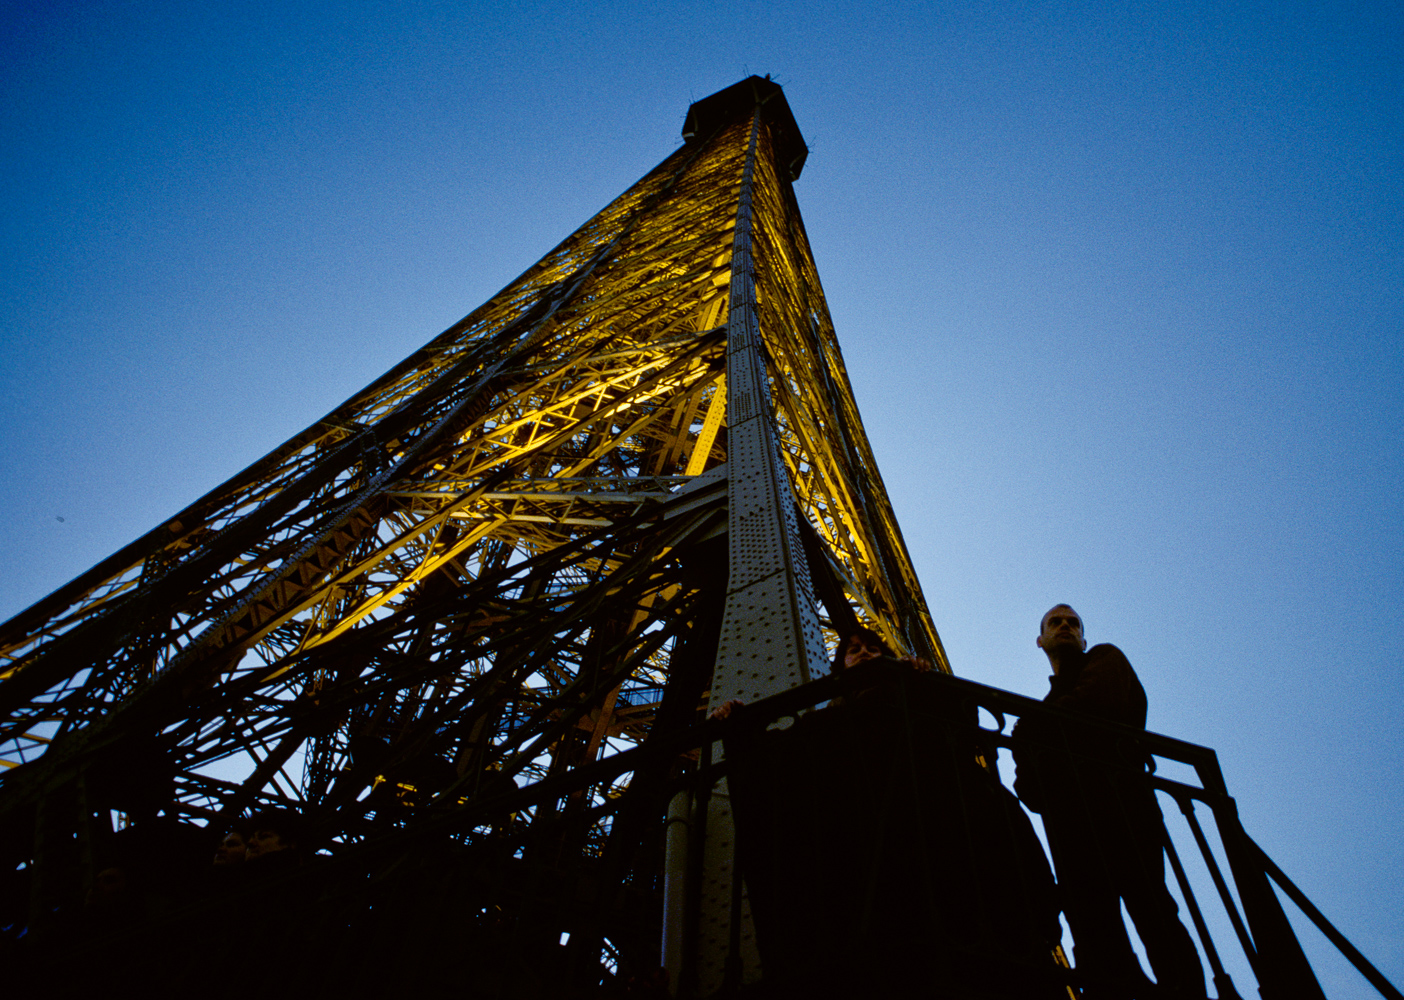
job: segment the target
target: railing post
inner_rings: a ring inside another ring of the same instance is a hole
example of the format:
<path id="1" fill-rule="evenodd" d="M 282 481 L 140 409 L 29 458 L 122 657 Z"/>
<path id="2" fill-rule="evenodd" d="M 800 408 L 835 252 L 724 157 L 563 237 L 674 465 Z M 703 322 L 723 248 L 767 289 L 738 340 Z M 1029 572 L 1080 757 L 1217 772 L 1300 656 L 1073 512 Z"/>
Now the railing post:
<path id="1" fill-rule="evenodd" d="M 1216 946 L 1206 924 L 1201 910 L 1167 827 L 1165 831 L 1164 849 L 1184 899 L 1211 970 L 1212 979 L 1218 992 L 1218 1000 L 1241 1000 L 1231 978 L 1224 968 Z"/>
<path id="2" fill-rule="evenodd" d="M 1208 802 L 1213 810 L 1223 846 L 1238 892 L 1257 956 L 1254 968 L 1263 1000 L 1325 1000 L 1325 996 L 1269 881 L 1256 846 L 1249 839 L 1240 822 L 1235 801 L 1227 793 L 1215 759 L 1197 764 L 1200 778 L 1210 795 Z"/>

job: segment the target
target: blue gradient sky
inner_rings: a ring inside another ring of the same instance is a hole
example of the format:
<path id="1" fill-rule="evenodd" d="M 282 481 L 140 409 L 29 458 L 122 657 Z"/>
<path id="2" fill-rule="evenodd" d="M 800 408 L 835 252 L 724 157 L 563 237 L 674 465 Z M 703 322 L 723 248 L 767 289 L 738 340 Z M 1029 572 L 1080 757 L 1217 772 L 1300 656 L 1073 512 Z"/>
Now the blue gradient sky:
<path id="1" fill-rule="evenodd" d="M 813 151 L 797 193 L 864 418 L 935 619 L 958 674 L 1032 695 L 1045 692 L 1046 665 L 1033 642 L 1041 612 L 1064 599 L 1085 615 L 1091 640 L 1117 642 L 1137 666 L 1151 699 L 1150 728 L 1216 748 L 1250 833 L 1396 984 L 1404 983 L 1404 745 L 1399 718 L 1404 695 L 1404 391 L 1404 8 L 1399 4 L 1125 5 L 708 3 L 704 5 L 20 3 L 0 8 L 0 602 L 0 618 L 17 612 L 270 450 L 486 299 L 675 148 L 686 105 L 754 71 L 780 80 Z M 1331 997 L 1372 995 L 1349 971 L 1319 960 Z"/>

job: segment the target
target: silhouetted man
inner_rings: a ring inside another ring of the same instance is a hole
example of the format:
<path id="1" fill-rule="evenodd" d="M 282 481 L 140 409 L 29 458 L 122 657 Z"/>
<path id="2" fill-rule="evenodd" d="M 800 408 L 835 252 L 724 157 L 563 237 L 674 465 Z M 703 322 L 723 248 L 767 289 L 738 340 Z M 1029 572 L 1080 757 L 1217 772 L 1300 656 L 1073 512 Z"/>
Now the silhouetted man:
<path id="1" fill-rule="evenodd" d="M 1074 938 L 1077 967 L 1088 983 L 1090 996 L 1120 998 L 1147 994 L 1147 982 L 1131 947 L 1121 913 L 1121 901 L 1135 923 L 1163 996 L 1203 998 L 1206 994 L 1203 973 L 1194 944 L 1178 917 L 1178 907 L 1165 886 L 1163 852 L 1165 830 L 1159 807 L 1145 771 L 1147 755 L 1130 740 L 1044 718 L 1023 719 L 1015 729 L 1016 791 L 1030 809 L 1041 813 L 1058 880 L 1060 898 Z M 1087 717 L 1144 729 L 1147 710 L 1146 694 L 1125 655 L 1114 645 L 1100 644 L 1087 651 L 1082 621 L 1071 607 L 1060 603 L 1044 615 L 1037 641 L 1052 665 L 1051 689 L 1044 704 Z"/>

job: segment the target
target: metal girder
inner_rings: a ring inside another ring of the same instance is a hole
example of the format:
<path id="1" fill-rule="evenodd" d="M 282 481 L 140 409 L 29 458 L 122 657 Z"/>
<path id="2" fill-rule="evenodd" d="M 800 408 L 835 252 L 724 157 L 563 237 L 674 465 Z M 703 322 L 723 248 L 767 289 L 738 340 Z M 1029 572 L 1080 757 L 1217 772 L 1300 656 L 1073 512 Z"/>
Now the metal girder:
<path id="1" fill-rule="evenodd" d="M 754 188 L 763 118 L 759 105 L 752 113 L 734 231 L 727 352 L 728 496 L 729 579 L 711 689 L 712 708 L 733 700 L 753 702 L 826 673 L 823 637 L 796 520 L 792 489 L 781 461 L 774 411 L 766 404 L 768 372 L 758 312 L 758 296 L 752 254 Z M 760 979 L 760 960 L 746 898 L 738 893 L 734 825 L 727 786 L 723 780 L 707 798 L 702 871 L 699 884 L 695 975 L 701 996 Z"/>
<path id="2" fill-rule="evenodd" d="M 218 823 L 254 806 L 290 805 L 305 813 L 328 851 L 414 827 L 440 807 L 567 774 L 700 716 L 707 698 L 758 697 L 818 672 L 836 638 L 805 577 L 819 566 L 826 603 L 880 630 L 899 649 L 946 663 L 865 437 L 790 185 L 804 148 L 777 86 L 752 79 L 757 101 L 715 101 L 691 118 L 689 141 L 492 299 L 332 412 L 176 515 L 0 627 L 0 824 L 28 828 L 43 801 L 46 837 L 5 841 L 3 862 L 63 861 L 70 847 L 51 831 L 93 827 L 100 848 L 115 810 L 139 824 L 157 808 L 178 819 Z M 619 839 L 610 807 L 635 777 L 624 773 L 480 828 L 456 831 L 460 844 L 505 837 L 520 856 L 599 858 Z M 769 636 L 764 617 L 783 622 L 790 650 L 774 670 L 730 670 Z M 779 545 L 785 585 L 772 595 L 766 549 Z M 37 912 L 76 890 L 57 883 L 35 894 Z M 55 793 L 83 786 L 60 810 Z"/>

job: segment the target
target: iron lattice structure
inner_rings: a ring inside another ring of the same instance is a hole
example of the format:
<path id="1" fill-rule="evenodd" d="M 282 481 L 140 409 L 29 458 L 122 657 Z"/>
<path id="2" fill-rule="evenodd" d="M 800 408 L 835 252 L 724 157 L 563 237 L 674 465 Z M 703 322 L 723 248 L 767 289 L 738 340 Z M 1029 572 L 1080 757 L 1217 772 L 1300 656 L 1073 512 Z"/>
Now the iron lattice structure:
<path id="1" fill-rule="evenodd" d="M 1194 770 L 1198 782 L 1151 778 L 1177 805 L 1210 878 L 1197 893 L 1171 836 L 1163 844 L 1220 999 L 1239 996 L 1200 907 L 1216 897 L 1263 997 L 1323 996 L 1271 884 L 1276 883 L 1385 997 L 1402 996 L 1305 898 L 1243 830 L 1212 750 L 1059 711 L 965 680 L 880 663 L 820 679 L 835 641 L 862 622 L 949 672 L 858 417 L 792 190 L 807 151 L 779 86 L 754 76 L 689 108 L 682 147 L 485 305 L 281 448 L 0 628 L 0 951 L 11 987 L 87 995 L 124 980 L 161 995 L 553 997 L 619 995 L 609 969 L 668 969 L 677 996 L 792 995 L 797 985 L 832 991 L 831 972 L 871 988 L 875 973 L 913 972 L 920 994 L 953 998 L 1062 996 L 1100 971 L 1031 960 L 1007 919 L 1027 905 L 1009 811 L 989 823 L 1008 717 L 1041 717 L 1052 746 L 1081 747 L 1088 725 Z M 210 883 L 209 837 L 243 812 L 291 806 L 325 857 Z M 133 863 L 150 907 L 102 911 L 81 903 L 98 867 L 116 857 Z M 833 839 L 810 835 L 854 813 L 871 845 L 835 891 Z M 771 795 L 766 758 L 803 746 L 807 784 L 782 767 Z M 728 782 L 735 778 L 752 838 L 738 862 Z M 744 870 L 772 934 L 762 973 Z M 728 720 L 704 720 L 706 707 L 737 697 L 749 706 Z M 771 733 L 836 696 L 855 704 Z M 194 832 L 204 867 L 169 863 Z M 1221 869 L 1195 808 L 1213 818 L 1226 868 Z M 869 925 L 880 894 L 899 919 Z M 836 892 L 868 903 L 825 913 Z M 756 862 L 778 856 L 787 881 Z M 889 933 L 917 935 L 891 954 Z"/>
<path id="2" fill-rule="evenodd" d="M 896 649 L 947 664 L 862 427 L 791 185 L 807 149 L 778 85 L 753 77 L 691 107 L 680 148 L 488 302 L 275 451 L 2 627 L 0 827 L 10 831 L 6 863 L 101 842 L 113 811 L 217 824 L 253 808 L 290 804 L 306 814 L 331 852 L 413 827 L 443 809 L 561 776 L 699 721 L 709 694 L 760 696 L 815 676 L 839 632 L 860 621 L 879 629 Z M 631 784 L 629 772 L 520 809 L 509 820 L 457 831 L 458 839 L 505 838 L 522 858 L 546 837 L 555 856 L 599 857 L 614 826 L 610 804 Z M 726 662 L 780 634 L 746 609 L 782 591 L 792 598 L 784 669 L 727 674 Z M 770 549 L 780 553 L 756 591 L 738 583 L 738 565 Z M 52 876 L 34 898 L 60 900 L 77 882 Z"/>

